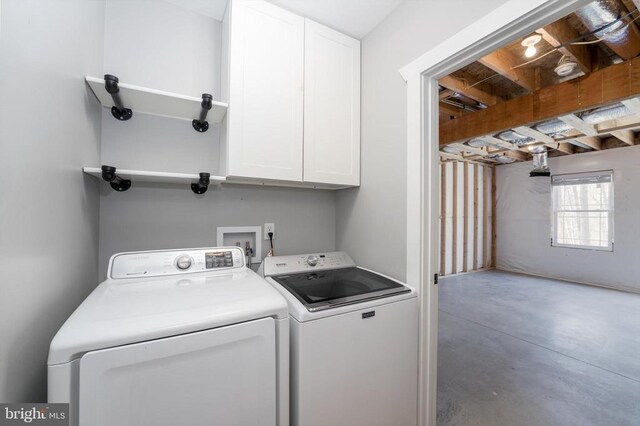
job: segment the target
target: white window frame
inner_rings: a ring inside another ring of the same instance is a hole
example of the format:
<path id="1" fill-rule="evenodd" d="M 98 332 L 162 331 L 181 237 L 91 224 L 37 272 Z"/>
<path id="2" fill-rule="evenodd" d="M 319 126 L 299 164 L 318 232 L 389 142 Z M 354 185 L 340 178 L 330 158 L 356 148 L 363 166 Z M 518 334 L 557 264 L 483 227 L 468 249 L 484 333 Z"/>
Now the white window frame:
<path id="1" fill-rule="evenodd" d="M 557 248 L 563 248 L 610 252 L 614 252 L 614 239 L 615 231 L 614 226 L 615 200 L 614 174 L 613 170 L 600 170 L 602 171 L 587 172 L 555 175 L 551 177 L 551 184 L 552 188 L 551 195 L 551 221 L 552 225 L 551 234 L 551 246 Z M 609 212 L 608 220 L 609 224 L 609 231 L 608 245 L 604 247 L 573 244 L 564 244 L 558 243 L 557 231 L 559 230 L 558 223 L 557 194 L 554 188 L 553 179 L 557 177 L 562 177 L 567 179 L 576 178 L 586 178 L 599 176 L 610 175 L 611 183 L 610 206 L 610 210 L 575 210 L 575 212 Z"/>

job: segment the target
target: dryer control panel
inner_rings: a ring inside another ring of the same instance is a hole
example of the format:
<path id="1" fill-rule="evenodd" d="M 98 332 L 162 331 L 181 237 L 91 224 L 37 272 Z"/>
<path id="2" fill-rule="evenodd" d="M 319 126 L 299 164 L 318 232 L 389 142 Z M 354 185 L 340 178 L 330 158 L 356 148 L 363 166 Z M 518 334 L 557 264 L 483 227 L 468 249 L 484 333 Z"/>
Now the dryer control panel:
<path id="1" fill-rule="evenodd" d="M 308 271 L 338 269 L 357 266 L 347 253 L 343 252 L 327 252 L 325 253 L 317 253 L 300 255 L 280 256 L 268 257 L 264 259 L 263 266 L 263 273 L 265 277 L 268 276 L 299 273 Z"/>
<path id="2" fill-rule="evenodd" d="M 108 277 L 112 279 L 118 279 L 135 278 L 197 273 L 201 272 L 234 269 L 245 267 L 245 260 L 244 251 L 239 247 L 214 247 L 210 248 L 185 249 L 181 250 L 166 250 L 120 253 L 111 257 L 108 270 Z"/>

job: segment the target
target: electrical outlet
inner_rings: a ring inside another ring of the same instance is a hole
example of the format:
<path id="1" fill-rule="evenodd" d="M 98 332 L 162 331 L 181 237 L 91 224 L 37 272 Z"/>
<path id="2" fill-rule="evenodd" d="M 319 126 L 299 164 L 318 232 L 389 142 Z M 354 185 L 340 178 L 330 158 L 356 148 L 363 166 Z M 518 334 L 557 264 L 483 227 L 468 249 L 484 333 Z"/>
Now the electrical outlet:
<path id="1" fill-rule="evenodd" d="M 273 238 L 275 241 L 275 224 L 273 223 L 264 223 L 264 233 L 263 231 L 264 238 L 265 240 L 269 240 L 269 232 L 272 232 L 273 234 Z"/>

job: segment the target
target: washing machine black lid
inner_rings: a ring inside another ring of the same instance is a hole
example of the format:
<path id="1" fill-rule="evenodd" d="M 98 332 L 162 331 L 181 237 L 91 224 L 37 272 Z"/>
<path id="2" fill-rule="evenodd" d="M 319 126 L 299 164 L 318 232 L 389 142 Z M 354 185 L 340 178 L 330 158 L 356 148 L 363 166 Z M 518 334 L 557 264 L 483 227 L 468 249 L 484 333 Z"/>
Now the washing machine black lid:
<path id="1" fill-rule="evenodd" d="M 349 268 L 276 276 L 272 278 L 295 296 L 311 312 L 352 304 L 374 299 L 393 296 L 398 294 L 410 292 L 409 288 L 397 282 L 372 272 L 356 267 Z"/>

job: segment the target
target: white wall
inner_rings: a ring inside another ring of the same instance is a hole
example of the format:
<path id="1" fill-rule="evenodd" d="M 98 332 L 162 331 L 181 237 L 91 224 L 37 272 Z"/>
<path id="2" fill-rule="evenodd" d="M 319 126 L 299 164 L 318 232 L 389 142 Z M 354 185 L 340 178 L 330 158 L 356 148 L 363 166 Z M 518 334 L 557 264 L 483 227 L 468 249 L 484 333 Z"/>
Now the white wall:
<path id="1" fill-rule="evenodd" d="M 68 316 L 96 284 L 98 247 L 98 185 L 96 180 L 82 174 L 81 167 L 98 161 L 100 130 L 100 109 L 87 91 L 83 78 L 85 74 L 99 74 L 102 70 L 104 1 L 68 0 L 2 0 L 0 15 L 0 173 L 2 184 L 0 199 L 0 402 L 46 401 L 46 362 L 49 344 L 54 334 Z"/>
<path id="2" fill-rule="evenodd" d="M 358 263 L 399 279 L 405 279 L 406 253 L 406 84 L 399 75 L 398 70 L 480 17 L 506 2 L 506 0 L 405 0 L 391 15 L 362 40 L 362 57 L 361 130 L 362 140 L 361 188 L 340 191 L 337 196 L 337 222 L 336 239 L 337 247 L 350 253 Z"/>
<path id="3" fill-rule="evenodd" d="M 135 182 L 127 193 L 116 193 L 103 183 L 100 198 L 100 278 L 105 276 L 108 259 L 112 254 L 122 251 L 207 246 L 216 245 L 216 226 L 261 226 L 266 222 L 274 222 L 276 227 L 275 245 L 278 255 L 335 250 L 335 193 L 327 191 L 232 185 L 213 187 L 203 196 L 195 196 L 187 186 L 142 185 Z M 212 92 L 215 100 L 220 98 L 221 22 L 168 2 L 153 0 L 108 0 L 106 9 L 104 73 L 117 74 L 121 81 L 162 90 L 197 96 L 204 92 Z M 123 168 L 194 173 L 208 171 L 219 172 L 219 127 L 214 125 L 205 133 L 201 134 L 194 131 L 189 122 L 134 113 L 133 119 L 118 123 L 105 108 L 103 112 L 101 163 Z M 128 46 L 122 47 L 119 41 L 126 36 Z M 263 253 L 267 251 L 267 241 L 263 241 Z"/>
<path id="4" fill-rule="evenodd" d="M 583 154 L 553 158 L 549 162 L 552 174 L 560 174 L 614 169 L 614 209 L 615 247 L 613 252 L 597 251 L 551 247 L 551 187 L 549 178 L 528 178 L 531 162 L 497 167 L 496 183 L 497 187 L 497 243 L 497 264 L 498 268 L 620 288 L 640 291 L 640 224 L 638 213 L 640 209 L 640 192 L 637 187 L 640 180 L 640 147 L 630 147 Z"/>

